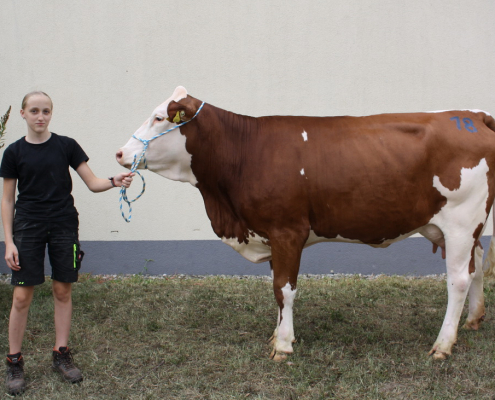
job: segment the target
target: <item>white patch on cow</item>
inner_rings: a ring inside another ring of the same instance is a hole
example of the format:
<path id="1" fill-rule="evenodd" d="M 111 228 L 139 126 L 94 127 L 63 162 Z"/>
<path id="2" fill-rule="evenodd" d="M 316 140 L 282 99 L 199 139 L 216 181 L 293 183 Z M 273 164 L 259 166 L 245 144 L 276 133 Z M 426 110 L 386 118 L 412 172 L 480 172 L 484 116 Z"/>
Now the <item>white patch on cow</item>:
<path id="1" fill-rule="evenodd" d="M 440 113 L 452 111 L 454 110 L 437 110 L 435 111 L 426 111 L 426 113 Z M 462 111 L 460 110 L 455 110 L 458 111 Z"/>
<path id="2" fill-rule="evenodd" d="M 292 344 L 295 339 L 293 327 L 293 305 L 297 290 L 297 289 L 292 290 L 291 286 L 288 282 L 282 289 L 283 297 L 283 303 L 284 307 L 281 311 L 281 320 L 276 332 L 276 336 L 274 346 L 277 351 L 281 351 L 287 353 L 292 353 L 293 349 Z"/>
<path id="3" fill-rule="evenodd" d="M 304 169 L 305 168 L 301 169 L 300 174 L 303 175 L 305 174 Z"/>
<path id="4" fill-rule="evenodd" d="M 486 209 L 489 188 L 487 174 L 489 170 L 486 159 L 482 158 L 476 167 L 471 169 L 467 168 L 461 168 L 461 183 L 458 189 L 451 190 L 443 186 L 439 177 L 434 175 L 433 181 L 433 185 L 447 200 L 445 206 L 431 219 L 430 223 L 439 227 L 445 233 L 450 232 L 450 234 L 457 235 L 460 228 L 469 230 L 471 236 L 480 224 L 484 224 L 487 218 Z"/>
<path id="5" fill-rule="evenodd" d="M 271 260 L 271 249 L 268 245 L 268 240 L 252 232 L 251 231 L 248 239 L 249 243 L 247 244 L 243 242 L 240 244 L 237 238 L 227 238 L 223 237 L 221 241 L 230 246 L 245 258 L 250 261 L 254 263 L 259 263 Z"/>
<path id="6" fill-rule="evenodd" d="M 308 135 L 306 131 L 303 131 L 302 136 L 305 142 L 306 141 L 308 140 Z"/>
<path id="7" fill-rule="evenodd" d="M 491 114 L 483 110 L 475 109 L 472 109 L 468 110 L 465 111 L 469 111 L 475 113 L 480 113 L 480 112 L 484 113 L 489 116 L 491 116 Z"/>
<path id="8" fill-rule="evenodd" d="M 154 172 L 167 178 L 175 181 L 188 182 L 195 187 L 198 182 L 191 168 L 192 155 L 186 151 L 186 137 L 180 133 L 180 127 L 165 135 L 152 141 L 146 153 L 148 168 Z"/>

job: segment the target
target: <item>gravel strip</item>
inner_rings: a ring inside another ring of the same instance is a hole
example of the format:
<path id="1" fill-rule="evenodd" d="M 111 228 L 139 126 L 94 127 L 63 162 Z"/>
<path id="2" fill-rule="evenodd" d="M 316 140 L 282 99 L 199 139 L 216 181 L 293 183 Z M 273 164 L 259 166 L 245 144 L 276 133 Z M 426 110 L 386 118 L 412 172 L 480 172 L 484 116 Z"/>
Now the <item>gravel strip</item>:
<path id="1" fill-rule="evenodd" d="M 113 274 L 111 275 L 91 275 L 90 277 L 95 279 L 106 280 L 129 279 L 135 277 L 140 277 L 151 280 L 170 279 L 180 279 L 178 280 L 193 279 L 218 278 L 222 279 L 255 280 L 272 281 L 271 276 L 265 275 L 191 275 L 181 274 L 169 275 L 165 274 L 161 275 L 129 274 Z M 300 274 L 298 279 L 333 279 L 337 280 L 345 278 L 360 278 L 370 280 L 378 279 L 379 278 L 389 276 L 384 274 L 373 275 L 351 274 L 331 273 L 333 274 Z M 446 274 L 439 274 L 437 275 L 411 276 L 395 275 L 394 276 L 403 278 L 407 280 L 424 279 L 432 279 L 442 281 L 446 279 Z M 0 274 L 0 284 L 10 284 L 11 280 L 11 274 Z"/>

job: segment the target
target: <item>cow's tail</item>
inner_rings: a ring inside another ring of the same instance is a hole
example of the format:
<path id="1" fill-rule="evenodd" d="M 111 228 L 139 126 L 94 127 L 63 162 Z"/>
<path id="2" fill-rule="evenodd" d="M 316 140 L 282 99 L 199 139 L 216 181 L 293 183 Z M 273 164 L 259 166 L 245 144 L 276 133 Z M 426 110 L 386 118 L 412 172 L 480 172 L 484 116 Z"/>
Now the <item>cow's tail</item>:
<path id="1" fill-rule="evenodd" d="M 484 276 L 488 278 L 495 278 L 495 213 L 492 208 L 492 214 L 494 221 L 494 231 L 491 238 L 487 255 L 484 261 L 483 266 Z"/>
<path id="2" fill-rule="evenodd" d="M 495 132 L 495 120 L 490 114 L 486 113 L 484 114 L 483 120 L 486 126 Z"/>
<path id="3" fill-rule="evenodd" d="M 494 223 L 493 227 L 493 231 L 491 239 L 489 246 L 488 252 L 483 264 L 483 268 L 485 277 L 495 278 L 495 213 L 493 209 L 493 204 L 492 207 L 492 215 Z M 486 126 L 495 132 L 495 120 L 490 114 L 485 114 L 483 119 Z"/>

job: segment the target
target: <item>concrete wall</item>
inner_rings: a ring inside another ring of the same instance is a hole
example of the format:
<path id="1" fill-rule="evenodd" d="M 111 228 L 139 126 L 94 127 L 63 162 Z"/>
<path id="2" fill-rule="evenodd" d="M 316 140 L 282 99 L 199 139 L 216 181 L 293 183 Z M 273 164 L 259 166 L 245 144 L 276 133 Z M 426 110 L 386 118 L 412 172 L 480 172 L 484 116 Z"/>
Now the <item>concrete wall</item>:
<path id="1" fill-rule="evenodd" d="M 445 0 L 399 1 L 395 0 L 263 1 L 218 0 L 209 2 L 156 0 L 87 0 L 83 2 L 0 0 L 0 114 L 12 105 L 14 109 L 8 125 L 7 144 L 23 136 L 27 130 L 18 113 L 23 95 L 32 90 L 42 90 L 50 94 L 55 104 L 51 131 L 76 138 L 90 156 L 89 165 L 98 176 L 105 177 L 122 170 L 113 157 L 116 151 L 144 121 L 155 107 L 169 96 L 177 85 L 184 85 L 192 95 L 222 108 L 247 115 L 362 115 L 374 113 L 476 108 L 495 112 L 495 92 L 493 85 L 495 58 L 494 1 L 453 2 Z M 126 224 L 120 215 L 117 189 L 97 195 L 90 192 L 74 173 L 74 194 L 81 221 L 80 236 L 106 258 L 88 259 L 90 271 L 105 271 L 106 266 L 125 272 L 124 264 L 132 257 L 143 261 L 125 270 L 139 272 L 146 259 L 158 258 L 161 247 L 167 252 L 176 245 L 181 248 L 178 256 L 205 272 L 215 273 L 215 265 L 203 265 L 202 248 L 215 249 L 218 244 L 206 216 L 200 193 L 190 185 L 168 181 L 150 172 L 144 172 L 148 186 L 145 195 L 134 205 L 132 223 Z M 228 251 L 224 262 L 237 265 L 243 261 L 232 251 Z M 351 251 L 366 258 L 363 246 L 353 246 Z M 139 192 L 141 183 L 137 180 L 130 195 Z M 384 255 L 383 268 L 392 261 Z M 328 271 L 333 262 L 330 255 Z"/>

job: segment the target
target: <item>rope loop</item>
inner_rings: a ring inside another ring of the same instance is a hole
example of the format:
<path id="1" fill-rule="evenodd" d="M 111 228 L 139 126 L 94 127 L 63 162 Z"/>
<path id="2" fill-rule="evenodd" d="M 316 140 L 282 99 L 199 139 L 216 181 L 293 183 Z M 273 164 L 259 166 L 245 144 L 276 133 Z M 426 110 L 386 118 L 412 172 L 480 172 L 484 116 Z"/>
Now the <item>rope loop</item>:
<path id="1" fill-rule="evenodd" d="M 119 198 L 120 205 L 120 209 L 122 216 L 126 222 L 130 222 L 132 217 L 132 208 L 131 204 L 137 200 L 143 195 L 145 191 L 146 185 L 144 177 L 139 171 L 135 170 L 134 172 L 138 174 L 142 180 L 143 184 L 143 186 L 141 192 L 137 197 L 132 200 L 129 200 L 127 196 L 126 189 L 124 186 L 121 186 L 120 193 L 120 200 Z M 128 209 L 129 217 L 126 217 L 123 208 L 123 202 L 124 202 L 128 205 Z"/>

